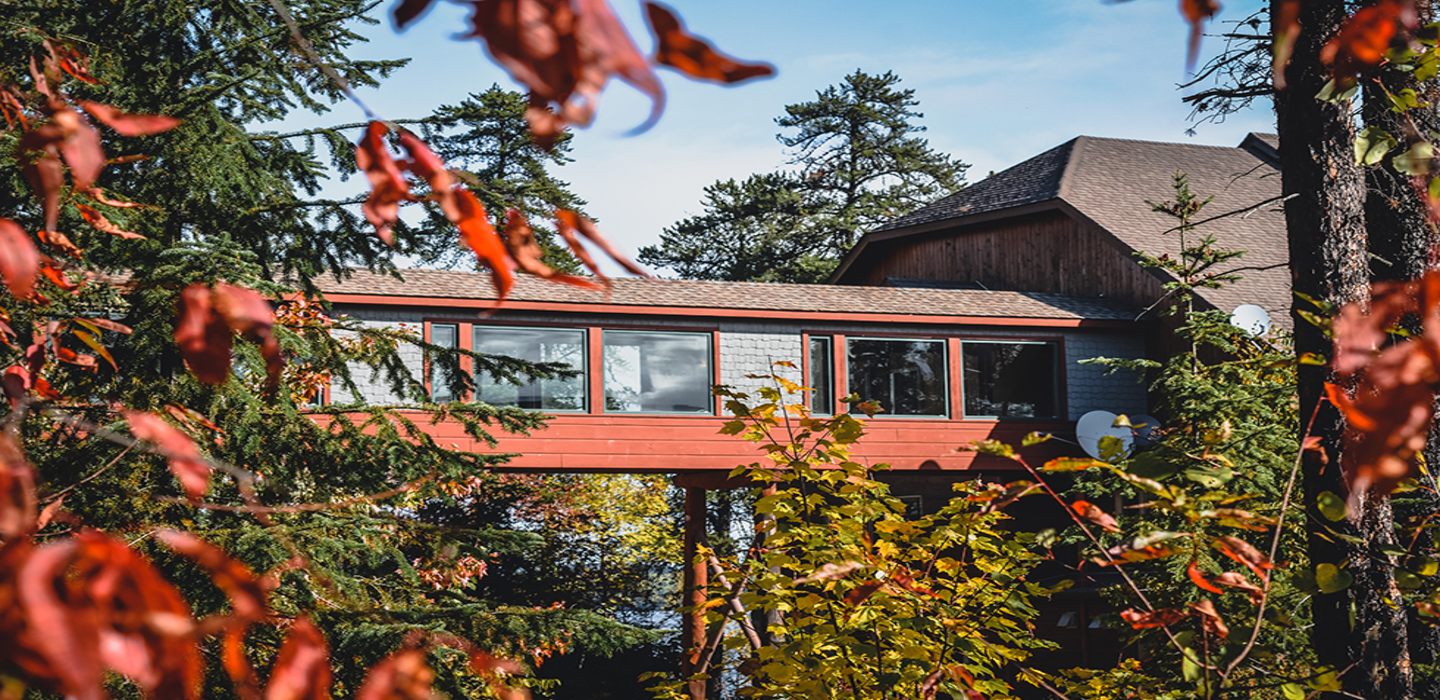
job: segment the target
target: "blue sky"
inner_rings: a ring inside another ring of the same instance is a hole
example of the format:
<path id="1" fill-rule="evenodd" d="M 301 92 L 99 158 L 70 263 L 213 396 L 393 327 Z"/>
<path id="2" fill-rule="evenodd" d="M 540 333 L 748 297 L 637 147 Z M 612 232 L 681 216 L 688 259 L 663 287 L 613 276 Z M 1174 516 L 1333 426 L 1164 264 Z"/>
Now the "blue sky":
<path id="1" fill-rule="evenodd" d="M 1178 16 L 1175 0 L 1134 0 L 1117 4 L 1093 0 L 979 0 L 862 2 L 858 0 L 730 0 L 723 2 L 670 1 L 690 29 L 740 59 L 771 61 L 779 73 L 771 79 L 730 88 L 692 82 L 671 71 L 660 71 L 668 92 L 668 108 L 657 126 L 638 136 L 624 135 L 648 114 L 649 100 L 622 83 L 613 82 L 603 98 L 597 123 L 575 136 L 574 162 L 557 171 L 588 204 L 605 231 L 630 253 L 657 240 L 663 227 L 700 210 L 701 189 L 712 181 L 782 168 L 786 156 L 773 121 L 786 104 L 804 101 L 857 68 L 869 72 L 895 71 L 917 95 L 931 146 L 971 164 L 970 182 L 1080 135 L 1235 145 L 1249 132 L 1274 130 L 1268 101 L 1219 125 L 1191 123 L 1176 84 L 1183 82 L 1187 27 Z M 413 61 L 378 90 L 362 94 L 369 105 L 386 118 L 416 117 L 494 84 L 518 88 L 473 42 L 453 39 L 464 29 L 465 7 L 443 3 L 401 35 L 385 23 L 368 32 L 374 40 L 356 54 L 362 57 L 411 57 Z M 637 0 L 611 0 L 644 51 L 651 47 Z M 1217 33 L 1261 7 L 1261 0 L 1232 0 L 1209 33 Z M 326 120 L 360 120 L 359 110 L 342 103 Z M 1207 38 L 1202 57 L 1219 50 L 1220 39 Z"/>

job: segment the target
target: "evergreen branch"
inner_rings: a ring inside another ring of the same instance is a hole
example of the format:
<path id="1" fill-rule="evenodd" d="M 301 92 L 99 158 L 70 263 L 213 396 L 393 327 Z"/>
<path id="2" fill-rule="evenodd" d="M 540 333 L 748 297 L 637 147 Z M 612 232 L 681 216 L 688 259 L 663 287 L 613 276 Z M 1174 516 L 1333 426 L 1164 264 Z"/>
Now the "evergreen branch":
<path id="1" fill-rule="evenodd" d="M 280 211 L 313 207 L 337 207 L 364 203 L 365 197 L 354 197 L 349 199 L 341 200 L 328 199 L 259 206 L 246 210 L 246 216 L 271 211 Z"/>
<path id="2" fill-rule="evenodd" d="M 281 140 L 306 136 L 324 135 L 328 132 L 362 128 L 366 127 L 369 122 L 357 122 L 353 123 L 281 134 L 272 134 L 268 133 L 247 135 L 250 140 Z M 434 116 L 417 119 L 402 119 L 386 120 L 390 124 L 428 124 L 440 122 L 440 118 Z"/>
<path id="3" fill-rule="evenodd" d="M 435 477 L 433 472 L 395 488 L 380 492 L 329 503 L 296 504 L 287 506 L 234 505 L 207 503 L 194 503 L 180 498 L 164 496 L 156 497 L 156 501 L 180 505 L 187 505 L 200 509 L 251 514 L 266 514 L 312 512 L 336 509 L 381 500 L 414 490 Z"/>
<path id="4" fill-rule="evenodd" d="M 282 0 L 269 0 L 269 4 L 274 8 L 288 28 L 300 48 L 316 67 L 320 69 L 335 85 L 371 119 L 376 119 L 375 115 L 353 90 L 348 81 L 329 64 L 322 59 L 290 14 Z"/>

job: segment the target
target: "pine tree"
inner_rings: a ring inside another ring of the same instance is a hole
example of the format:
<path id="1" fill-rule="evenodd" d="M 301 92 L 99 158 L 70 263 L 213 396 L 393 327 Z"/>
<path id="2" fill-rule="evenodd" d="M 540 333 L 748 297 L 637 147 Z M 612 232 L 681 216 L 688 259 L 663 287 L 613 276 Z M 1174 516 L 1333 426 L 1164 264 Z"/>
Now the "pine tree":
<path id="1" fill-rule="evenodd" d="M 660 245 L 641 248 L 640 259 L 648 264 L 670 268 L 682 277 L 702 279 L 802 282 L 822 282 L 861 234 L 962 187 L 967 165 L 931 149 L 927 141 L 914 135 L 925 130 L 914 121 L 922 118 L 913 90 L 898 88 L 901 78 L 890 71 L 876 77 L 857 70 L 838 84 L 817 92 L 816 100 L 786 106 L 776 125 L 795 132 L 778 134 L 777 139 L 792 151 L 789 164 L 798 168 L 793 172 L 753 176 L 739 182 L 722 180 L 706 188 L 705 213 L 684 220 L 665 230 Z"/>
<path id="2" fill-rule="evenodd" d="M 436 404 L 397 352 L 411 344 L 458 369 L 456 359 L 409 331 L 328 318 L 318 303 L 297 303 L 281 309 L 274 333 L 289 364 L 279 392 L 268 391 L 266 350 L 250 340 L 236 340 L 233 374 L 219 386 L 198 381 L 175 347 L 177 301 L 186 287 L 224 281 L 278 298 L 313 292 L 316 276 L 346 274 L 351 265 L 389 269 L 392 254 L 357 210 L 363 195 L 338 201 L 317 196 L 332 167 L 353 170 L 353 130 L 335 128 L 280 135 L 261 128 L 298 110 L 326 113 L 341 90 L 309 61 L 270 5 L 198 1 L 179 5 L 120 0 L 113 2 L 43 2 L 7 8 L 0 48 L 0 82 L 30 97 L 39 91 L 26 69 L 48 40 L 88 56 L 94 84 L 69 77 L 54 86 L 75 98 L 110 104 L 126 112 L 169 115 L 183 120 L 179 127 L 154 136 L 127 138 L 101 126 L 104 151 L 113 159 L 96 182 L 108 201 L 138 204 L 118 207 L 64 191 L 57 231 L 43 248 L 78 281 L 81 273 L 100 275 L 72 293 L 46 280 L 37 287 L 43 298 L 0 297 L 14 340 L 0 347 L 0 366 L 23 367 L 26 347 L 61 347 L 92 362 L 48 363 L 42 374 L 65 400 L 22 415 L 22 447 L 41 479 L 40 499 L 64 506 L 48 534 L 92 528 L 123 536 L 153 556 L 201 615 L 225 608 L 208 579 L 147 537 L 156 528 L 180 529 L 220 546 L 257 571 L 282 570 L 270 603 L 286 619 L 308 614 L 328 638 L 340 696 L 354 695 L 366 670 L 414 629 L 453 633 L 513 657 L 562 644 L 601 654 L 646 640 L 649 634 L 586 610 L 540 609 L 485 597 L 474 586 L 490 561 L 534 549 L 536 539 L 501 530 L 428 523 L 414 517 L 424 506 L 468 499 L 470 482 L 500 460 L 493 454 L 456 452 L 435 443 L 420 426 L 444 417 L 484 443 L 494 431 L 530 431 L 542 426 L 538 414 L 474 403 Z M 404 61 L 354 61 L 346 57 L 374 5 L 356 0 L 294 0 L 286 5 L 315 53 L 354 86 L 376 85 Z M 202 509 L 193 508 L 162 456 L 106 439 L 133 431 L 115 407 L 166 415 L 212 460 L 251 477 L 215 475 Z M 500 200 L 514 193 L 518 205 L 575 201 L 556 180 L 541 179 L 530 161 L 487 166 L 482 137 L 461 133 L 444 142 L 451 158 L 474 156 L 482 186 Z M 32 232 L 45 230 L 45 214 L 20 172 L 20 127 L 0 133 L 0 151 L 17 155 L 0 162 L 0 214 Z M 311 406 L 314 386 L 331 383 L 342 397 L 372 370 L 389 385 L 392 403 Z M 456 245 L 454 230 L 419 226 L 397 231 L 397 249 L 406 254 Z M 508 97 L 487 93 L 436 117 L 437 125 L 487 126 L 486 98 L 504 105 Z M 436 688 L 455 697 L 478 695 L 484 684 L 456 663 L 440 663 Z M 475 369 L 500 377 L 549 376 L 555 369 L 473 354 Z M 133 334 L 104 333 L 109 358 L 96 359 L 84 324 L 97 317 L 133 328 Z M 274 658 L 282 631 L 266 627 L 250 636 L 246 647 L 257 662 Z M 78 205 L 94 206 L 113 226 L 145 237 L 118 236 L 87 224 Z M 206 697 L 231 691 L 218 672 L 207 679 Z M 280 509 L 261 520 L 246 511 L 256 504 Z M 0 676 L 16 677 L 11 658 L 0 658 Z M 526 175 L 536 176 L 534 201 L 523 187 Z M 31 109 L 27 118 L 41 125 L 49 114 Z M 471 381 L 457 371 L 450 374 L 462 389 Z"/>

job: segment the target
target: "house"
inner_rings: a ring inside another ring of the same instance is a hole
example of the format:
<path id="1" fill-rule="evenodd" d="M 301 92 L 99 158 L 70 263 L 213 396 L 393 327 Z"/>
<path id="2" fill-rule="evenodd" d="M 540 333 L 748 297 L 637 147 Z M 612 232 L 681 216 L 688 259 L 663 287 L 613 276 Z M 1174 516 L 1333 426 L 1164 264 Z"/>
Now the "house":
<path id="1" fill-rule="evenodd" d="M 1158 357 L 1170 352 L 1170 336 L 1156 316 L 1167 274 L 1138 265 L 1135 251 L 1177 256 L 1183 243 L 1172 219 L 1146 204 L 1171 200 L 1175 173 L 1185 172 L 1196 195 L 1214 197 L 1195 222 L 1222 247 L 1248 251 L 1225 269 L 1244 275 L 1238 285 L 1198 293 L 1200 308 L 1230 310 L 1241 304 L 1259 304 L 1281 326 L 1288 326 L 1289 274 L 1274 136 L 1251 135 L 1234 148 L 1079 137 L 865 234 L 826 286 L 617 279 L 609 291 L 592 291 L 524 278 L 500 307 L 486 275 L 468 272 L 408 270 L 399 279 L 358 270 L 345 279 L 319 281 L 336 311 L 371 324 L 419 327 L 431 343 L 539 361 L 565 361 L 581 373 L 576 379 L 539 381 L 520 387 L 477 378 L 479 398 L 495 405 L 541 410 L 554 416 L 547 429 L 530 437 L 503 437 L 496 451 L 520 453 L 505 469 L 564 472 L 669 472 L 687 491 L 687 551 L 693 556 L 703 535 L 705 488 L 726 488 L 729 470 L 761 459 L 753 444 L 718 434 L 727 417 L 708 389 L 717 382 L 748 393 L 762 386 L 778 360 L 795 364 L 777 371 L 816 390 L 805 400 L 816 415 L 845 410 L 838 398 L 854 392 L 886 409 L 869 422 L 856 458 L 894 467 L 882 477 L 921 511 L 946 501 L 956 475 L 1016 479 L 1009 461 L 954 449 L 977 439 L 1016 443 L 1033 430 L 1062 438 L 1029 448 L 1034 459 L 1074 453 L 1074 421 L 1092 409 L 1132 414 L 1147 413 L 1147 391 L 1136 377 L 1080 362 L 1091 357 Z M 1116 649 L 1106 630 L 1090 629 L 1096 601 L 1077 597 L 1046 612 L 1051 637 L 1079 655 L 1065 663 L 1085 664 L 1087 644 Z M 359 397 L 332 395 L 329 400 L 387 402 L 389 389 L 379 381 L 361 385 Z M 429 428 L 441 442 L 484 451 L 454 425 Z M 685 640 L 703 642 L 703 612 L 685 617 Z M 691 564 L 686 571 L 687 590 L 706 580 L 705 566 Z M 421 375 L 424 359 L 415 350 L 406 360 Z"/>
<path id="2" fill-rule="evenodd" d="M 1197 216 L 1194 236 L 1213 234 L 1219 247 L 1247 252 L 1223 267 L 1244 277 L 1225 289 L 1199 291 L 1198 308 L 1230 311 L 1244 303 L 1266 308 L 1277 325 L 1289 327 L 1290 289 L 1288 254 L 1275 135 L 1250 134 L 1236 147 L 1150 142 L 1080 136 L 865 234 L 830 278 L 833 284 L 880 286 L 964 284 L 990 289 L 1049 293 L 1114 300 L 1148 310 L 1163 298 L 1167 273 L 1138 266 L 1133 253 L 1178 256 L 1182 244 L 1175 219 L 1147 205 L 1174 200 L 1173 177 L 1184 172 L 1195 195 L 1213 198 Z"/>

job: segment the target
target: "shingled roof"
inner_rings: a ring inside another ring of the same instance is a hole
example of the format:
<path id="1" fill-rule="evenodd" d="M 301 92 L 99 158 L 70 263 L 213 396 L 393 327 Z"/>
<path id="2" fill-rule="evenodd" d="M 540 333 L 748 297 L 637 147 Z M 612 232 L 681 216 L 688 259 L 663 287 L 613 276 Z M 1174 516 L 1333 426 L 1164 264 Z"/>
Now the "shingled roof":
<path id="1" fill-rule="evenodd" d="M 1280 323 L 1289 318 L 1290 292 L 1287 245 L 1274 135 L 1252 134 L 1238 147 L 1191 145 L 1080 136 L 955 193 L 866 235 L 842 264 L 838 277 L 862 254 L 868 239 L 886 239 L 930 233 L 949 225 L 964 226 L 972 216 L 992 221 L 1006 210 L 1048 203 L 1099 226 L 1131 249 L 1176 256 L 1180 248 L 1174 218 L 1152 211 L 1147 202 L 1173 201 L 1172 178 L 1178 171 L 1187 174 L 1192 192 L 1202 197 L 1215 196 L 1199 217 L 1203 231 L 1214 235 L 1222 248 L 1246 250 L 1246 255 L 1224 266 L 1244 276 L 1241 282 L 1221 290 L 1205 290 L 1199 295 L 1217 308 L 1229 310 L 1242 303 L 1260 304 Z"/>
<path id="2" fill-rule="evenodd" d="M 849 314 L 859 321 L 869 314 L 1124 321 L 1136 320 L 1140 310 L 1111 300 L 1009 291 L 899 288 L 624 278 L 614 279 L 611 292 L 592 290 L 521 276 L 508 299 L 512 301 L 586 305 L 692 308 L 701 316 L 708 309 L 739 309 L 785 312 L 824 312 Z M 399 270 L 400 278 L 353 268 L 344 280 L 327 275 L 316 279 L 317 286 L 328 296 L 345 295 L 425 299 L 428 306 L 437 299 L 492 300 L 496 298 L 487 273 L 438 270 Z"/>

